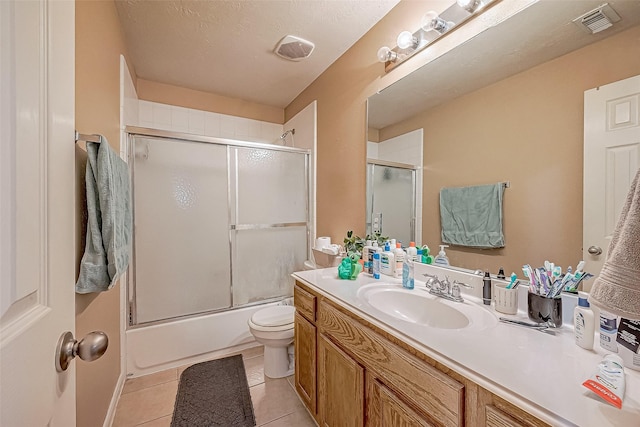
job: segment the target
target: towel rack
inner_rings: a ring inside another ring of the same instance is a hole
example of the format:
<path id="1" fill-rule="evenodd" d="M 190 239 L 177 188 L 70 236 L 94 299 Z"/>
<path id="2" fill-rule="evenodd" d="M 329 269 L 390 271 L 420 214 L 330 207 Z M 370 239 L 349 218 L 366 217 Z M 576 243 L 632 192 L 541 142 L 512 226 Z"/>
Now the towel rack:
<path id="1" fill-rule="evenodd" d="M 502 182 L 503 187 L 506 189 L 506 188 L 510 188 L 510 181 L 505 181 L 507 182 Z"/>
<path id="2" fill-rule="evenodd" d="M 77 131 L 75 131 L 75 142 L 81 141 L 90 142 L 101 143 L 103 138 L 99 135 L 91 135 L 81 134 Z"/>

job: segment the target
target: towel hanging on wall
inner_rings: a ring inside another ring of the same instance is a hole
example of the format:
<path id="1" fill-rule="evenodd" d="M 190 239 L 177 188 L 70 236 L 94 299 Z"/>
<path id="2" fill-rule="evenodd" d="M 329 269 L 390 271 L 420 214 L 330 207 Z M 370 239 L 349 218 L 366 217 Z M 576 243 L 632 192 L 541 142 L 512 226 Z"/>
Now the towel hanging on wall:
<path id="1" fill-rule="evenodd" d="M 635 320 L 640 320 L 640 180 L 640 168 L 634 179 L 610 242 L 606 260 L 599 275 L 595 280 L 589 298 L 589 302 L 598 308 L 624 318 Z"/>
<path id="2" fill-rule="evenodd" d="M 129 172 L 127 164 L 113 151 L 104 137 L 100 136 L 101 143 L 87 142 L 87 161 L 85 178 L 87 202 L 87 226 L 85 250 L 81 261 L 79 278 L 76 284 L 76 292 L 80 294 L 105 291 L 111 288 L 126 269 L 129 264 L 132 229 L 132 221 Z"/>
<path id="3" fill-rule="evenodd" d="M 440 190 L 440 201 L 441 235 L 442 242 L 462 246 L 481 248 L 500 248 L 504 246 L 502 203 L 505 183 L 455 188 L 444 188 Z"/>

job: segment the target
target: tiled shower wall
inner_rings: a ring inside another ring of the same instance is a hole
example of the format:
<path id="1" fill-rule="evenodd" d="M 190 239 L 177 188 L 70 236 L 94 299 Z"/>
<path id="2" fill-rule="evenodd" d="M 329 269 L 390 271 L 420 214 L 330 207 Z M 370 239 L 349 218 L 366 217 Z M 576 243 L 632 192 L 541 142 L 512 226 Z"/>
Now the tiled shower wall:
<path id="1" fill-rule="evenodd" d="M 226 138 L 252 142 L 271 143 L 281 144 L 280 136 L 283 132 L 283 125 L 222 114 L 157 103 L 143 100 L 138 101 L 138 121 L 137 126 L 156 129 L 207 136 Z"/>

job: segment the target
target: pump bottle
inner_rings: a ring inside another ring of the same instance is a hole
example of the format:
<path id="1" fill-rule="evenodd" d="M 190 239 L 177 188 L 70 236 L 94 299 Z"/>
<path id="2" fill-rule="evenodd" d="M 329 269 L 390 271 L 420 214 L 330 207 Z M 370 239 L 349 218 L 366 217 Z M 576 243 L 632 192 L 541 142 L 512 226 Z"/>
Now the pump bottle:
<path id="1" fill-rule="evenodd" d="M 588 301 L 588 293 L 579 291 L 578 294 L 578 306 L 575 307 L 574 312 L 574 324 L 575 340 L 576 344 L 583 348 L 590 350 L 593 349 L 595 324 L 594 314 L 590 308 L 590 305 Z"/>

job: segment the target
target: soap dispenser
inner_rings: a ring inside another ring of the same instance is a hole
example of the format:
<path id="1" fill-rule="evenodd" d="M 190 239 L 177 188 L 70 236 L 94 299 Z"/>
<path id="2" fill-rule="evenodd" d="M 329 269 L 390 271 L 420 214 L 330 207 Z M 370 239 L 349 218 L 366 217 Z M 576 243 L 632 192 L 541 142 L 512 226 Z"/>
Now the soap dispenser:
<path id="1" fill-rule="evenodd" d="M 436 265 L 450 265 L 449 262 L 448 258 L 445 253 L 444 248 L 448 247 L 448 245 L 439 245 L 440 247 L 440 251 L 436 257 L 435 256 L 434 263 Z"/>

